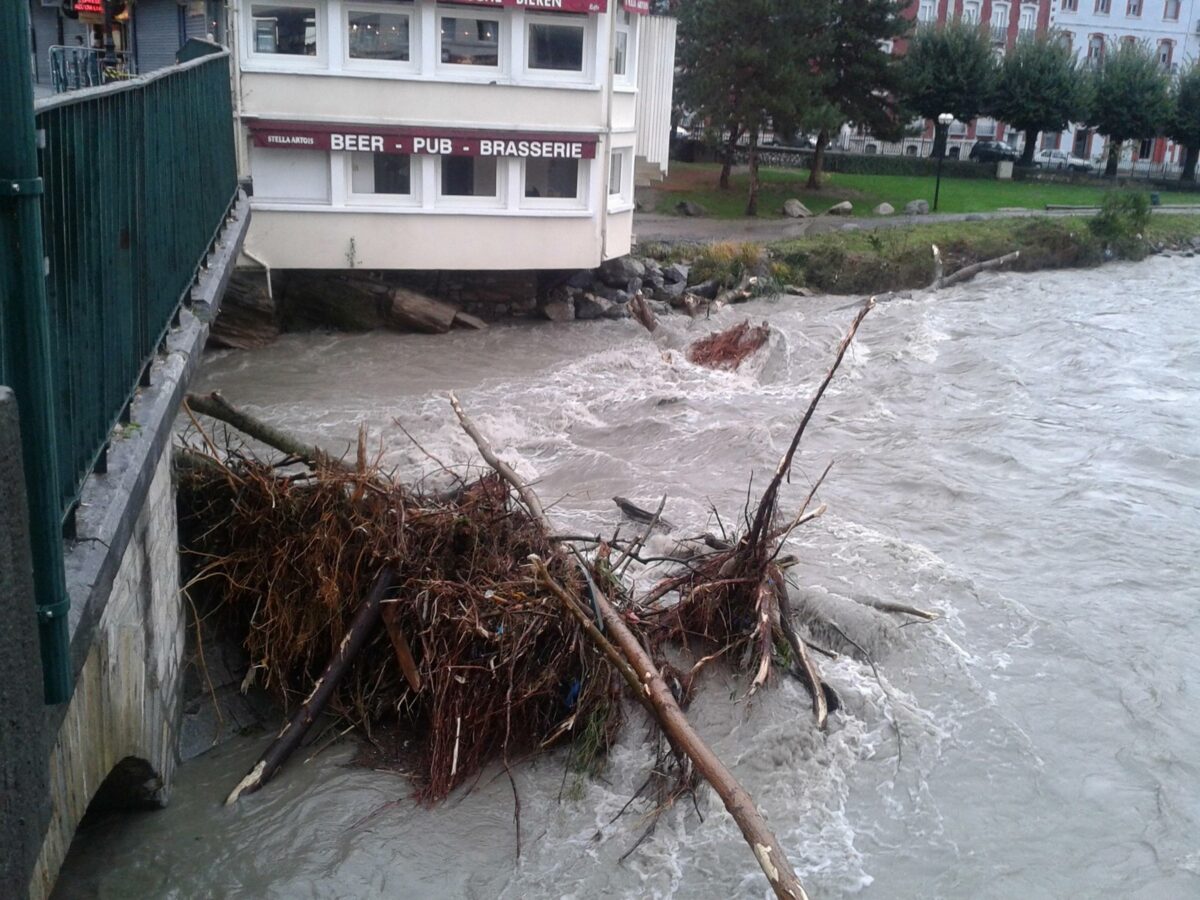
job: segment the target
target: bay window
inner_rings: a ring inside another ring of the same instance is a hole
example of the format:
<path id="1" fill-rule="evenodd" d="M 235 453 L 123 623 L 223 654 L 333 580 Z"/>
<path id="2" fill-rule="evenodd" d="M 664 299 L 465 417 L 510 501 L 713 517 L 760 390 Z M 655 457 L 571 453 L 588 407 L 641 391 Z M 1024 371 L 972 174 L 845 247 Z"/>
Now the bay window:
<path id="1" fill-rule="evenodd" d="M 610 154 L 608 183 L 607 187 L 608 203 L 610 208 L 632 205 L 633 150 L 627 147 L 613 150 Z"/>
<path id="2" fill-rule="evenodd" d="M 614 10 L 613 13 L 616 17 L 614 38 L 613 71 L 616 83 L 620 85 L 632 85 L 634 81 L 634 71 L 636 58 L 635 27 L 634 17 L 626 10 Z"/>
<path id="3" fill-rule="evenodd" d="M 441 64 L 498 68 L 500 63 L 500 43 L 501 21 L 499 17 L 475 15 L 470 16 L 444 15 L 440 17 L 440 60 Z"/>
<path id="4" fill-rule="evenodd" d="M 531 18 L 527 26 L 527 63 L 528 69 L 583 73 L 584 67 L 585 23 L 563 21 L 563 15 L 550 18 Z"/>
<path id="5" fill-rule="evenodd" d="M 411 36 L 412 26 L 411 10 L 402 6 L 394 11 L 384 11 L 362 8 L 351 8 L 346 13 L 347 56 L 354 60 L 375 60 L 391 62 L 410 62 L 412 58 Z"/>

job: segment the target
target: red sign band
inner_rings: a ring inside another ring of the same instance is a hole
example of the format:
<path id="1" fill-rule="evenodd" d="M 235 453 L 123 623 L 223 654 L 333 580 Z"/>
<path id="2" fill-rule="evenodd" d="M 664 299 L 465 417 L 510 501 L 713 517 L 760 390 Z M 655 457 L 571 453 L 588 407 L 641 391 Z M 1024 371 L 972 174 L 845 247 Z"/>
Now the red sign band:
<path id="1" fill-rule="evenodd" d="M 292 123 L 250 122 L 249 126 L 255 146 L 267 148 L 326 150 L 394 154 L 536 158 L 595 159 L 597 135 L 591 134 L 514 132 L 491 132 L 475 130 Z"/>
<path id="2" fill-rule="evenodd" d="M 593 13 L 603 13 L 607 11 L 608 0 L 446 0 L 454 4 L 529 9 L 536 12 Z M 648 10 L 648 0 L 638 0 L 647 4 Z"/>

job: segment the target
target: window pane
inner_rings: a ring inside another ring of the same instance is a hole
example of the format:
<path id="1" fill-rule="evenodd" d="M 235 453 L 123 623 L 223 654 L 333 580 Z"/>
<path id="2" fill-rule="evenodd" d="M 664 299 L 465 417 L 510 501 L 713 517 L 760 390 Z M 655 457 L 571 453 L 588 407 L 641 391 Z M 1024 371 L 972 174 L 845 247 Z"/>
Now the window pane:
<path id="1" fill-rule="evenodd" d="M 317 55 L 317 33 L 315 9 L 310 7 L 293 7 L 262 5 L 254 4 L 251 10 L 254 23 L 254 53 L 312 56 Z"/>
<path id="2" fill-rule="evenodd" d="M 579 162 L 574 159 L 554 159 L 530 158 L 525 161 L 525 198 L 566 198 L 575 199 L 578 195 L 578 182 Z"/>
<path id="3" fill-rule="evenodd" d="M 614 63 L 614 74 L 618 76 L 624 76 L 627 72 L 628 32 L 620 30 L 616 32 L 615 44 Z"/>
<path id="4" fill-rule="evenodd" d="M 500 24 L 498 19 L 471 17 L 445 17 L 441 18 L 441 59 L 442 63 L 484 66 L 498 66 Z"/>
<path id="5" fill-rule="evenodd" d="M 443 196 L 462 196 L 493 197 L 497 196 L 497 159 L 493 157 L 460 157 L 442 156 L 442 164 L 441 187 Z"/>
<path id="6" fill-rule="evenodd" d="M 529 68 L 581 72 L 583 68 L 583 50 L 584 30 L 582 26 L 533 23 L 529 27 Z"/>
<path id="7" fill-rule="evenodd" d="M 623 177 L 622 174 L 624 153 L 613 153 L 611 157 L 609 177 L 609 184 L 608 191 L 610 195 L 617 195 L 621 194 Z"/>
<path id="8" fill-rule="evenodd" d="M 348 12 L 349 55 L 353 58 L 373 59 L 397 61 L 410 61 L 409 41 L 409 16 L 405 14 L 353 12 Z"/>
<path id="9" fill-rule="evenodd" d="M 352 194 L 386 194 L 407 195 L 411 194 L 411 158 L 407 155 L 401 155 L 365 152 L 353 152 L 351 156 L 352 175 L 351 182 Z"/>

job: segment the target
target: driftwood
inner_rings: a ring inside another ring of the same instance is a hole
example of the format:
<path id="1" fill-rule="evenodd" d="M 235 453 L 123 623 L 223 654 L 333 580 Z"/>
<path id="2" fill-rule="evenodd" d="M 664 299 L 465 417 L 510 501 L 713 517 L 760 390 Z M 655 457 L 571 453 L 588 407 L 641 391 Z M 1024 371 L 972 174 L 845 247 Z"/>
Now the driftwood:
<path id="1" fill-rule="evenodd" d="M 207 395 L 188 394 L 185 400 L 187 407 L 193 411 L 227 423 L 251 437 L 285 454 L 298 458 L 314 468 L 323 466 L 337 468 L 351 472 L 354 468 L 331 456 L 315 446 L 305 444 L 235 407 L 226 401 L 220 393 L 215 391 Z"/>
<path id="2" fill-rule="evenodd" d="M 748 319 L 738 324 L 696 340 L 687 350 L 687 357 L 690 362 L 707 368 L 737 370 L 744 361 L 752 356 L 768 343 L 771 331 L 770 325 L 765 321 L 760 325 L 752 326 Z"/>
<path id="3" fill-rule="evenodd" d="M 407 328 L 428 333 L 446 333 L 452 328 L 459 311 L 455 306 L 426 296 L 415 291 L 397 287 L 389 292 L 390 305 L 387 314 L 388 323 L 395 327 Z"/>
<path id="4" fill-rule="evenodd" d="M 612 499 L 625 516 L 642 524 L 650 524 L 652 527 L 656 525 L 669 533 L 675 527 L 668 521 L 661 517 L 661 509 L 658 514 L 651 512 L 635 504 L 624 497 L 614 496 Z"/>
<path id="5" fill-rule="evenodd" d="M 476 330 L 483 330 L 487 328 L 487 324 L 483 319 L 468 313 L 458 310 L 455 314 L 453 322 L 454 325 Z"/>
<path id="6" fill-rule="evenodd" d="M 909 615 L 923 620 L 933 622 L 941 617 L 937 614 L 909 605 L 895 602 L 863 597 L 855 597 L 856 601 L 864 605 L 886 612 Z"/>
<path id="7" fill-rule="evenodd" d="M 609 635 L 636 676 L 635 696 L 646 706 L 676 749 L 688 757 L 695 769 L 715 790 L 738 825 L 777 897 L 786 900 L 807 900 L 807 896 L 784 851 L 749 795 L 732 774 L 693 730 L 651 658 L 601 591 L 596 591 L 592 599 Z M 490 444 L 469 419 L 455 396 L 450 394 L 452 407 L 466 433 L 473 439 L 484 458 L 513 488 L 533 515 L 539 520 L 548 535 L 555 532 L 536 494 L 508 465 L 499 460 Z M 618 664 L 618 669 L 626 674 L 626 669 Z"/>
<path id="8" fill-rule="evenodd" d="M 268 782 L 299 745 L 314 722 L 321 714 L 358 652 L 372 635 L 380 620 L 382 599 L 392 584 L 394 575 L 390 569 L 384 568 L 378 574 L 367 597 L 355 615 L 349 629 L 308 696 L 272 743 L 266 749 L 255 766 L 227 797 L 225 805 L 232 805 L 243 795 L 255 792 Z"/>
<path id="9" fill-rule="evenodd" d="M 646 328 L 648 332 L 653 333 L 657 330 L 658 322 L 654 312 L 650 308 L 643 294 L 639 290 L 630 301 L 629 308 L 633 318 Z"/>
<path id="10" fill-rule="evenodd" d="M 955 285 L 969 280 L 982 272 L 997 269 L 1016 261 L 1020 255 L 1019 250 L 1014 252 L 992 259 L 966 266 L 948 275 L 944 275 L 944 265 L 939 247 L 935 243 L 932 247 L 934 262 L 934 275 L 930 286 L 930 290 L 937 290 Z"/>

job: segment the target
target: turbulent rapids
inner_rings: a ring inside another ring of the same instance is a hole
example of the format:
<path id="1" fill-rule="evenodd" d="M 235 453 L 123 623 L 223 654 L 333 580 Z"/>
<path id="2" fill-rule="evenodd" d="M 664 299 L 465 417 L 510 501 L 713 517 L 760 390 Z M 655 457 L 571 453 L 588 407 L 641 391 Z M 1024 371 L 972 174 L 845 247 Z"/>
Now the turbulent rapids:
<path id="1" fill-rule="evenodd" d="M 1200 580 L 1193 564 L 1200 526 L 1200 355 L 1188 330 L 1200 264 L 1159 258 L 1141 265 L 1042 275 L 990 275 L 932 296 L 888 301 L 871 314 L 825 396 L 780 493 L 780 510 L 795 515 L 832 459 L 834 467 L 812 498 L 829 511 L 790 536 L 784 547 L 799 631 L 837 659 L 819 657 L 820 674 L 842 703 L 819 730 L 804 683 L 788 678 L 746 700 L 755 672 L 708 666 L 687 717 L 755 799 L 812 897 L 1057 896 L 1115 891 L 1123 896 L 1190 897 L 1200 890 L 1195 688 L 1200 679 L 1193 611 Z M 340 456 L 364 426 L 383 430 L 381 468 L 437 493 L 453 486 L 430 456 L 455 469 L 478 464 L 478 449 L 449 411 L 444 394 L 452 388 L 521 479 L 534 485 L 562 535 L 640 534 L 611 500 L 623 496 L 672 522 L 675 531 L 652 530 L 643 556 L 672 556 L 679 534 L 698 535 L 744 531 L 851 316 L 845 298 L 763 299 L 709 321 L 663 320 L 652 340 L 635 322 L 505 329 L 433 339 L 389 335 L 285 337 L 277 348 L 211 357 L 201 390 L 217 390 L 258 417 Z M 414 805 L 405 776 L 346 765 L 359 751 L 351 742 L 300 750 L 267 788 L 227 809 L 221 801 L 271 740 L 242 737 L 185 766 L 171 808 L 83 834 L 62 879 L 63 896 L 122 896 L 763 897 L 768 887 L 732 819 L 707 789 L 661 812 L 648 834 L 649 799 L 618 815 L 643 784 L 658 747 L 648 715 L 633 706 L 598 779 L 567 767 L 564 748 L 511 768 L 493 767 L 433 811 Z M 735 370 L 705 369 L 686 360 L 685 347 L 746 317 L 772 324 L 767 346 Z M 931 609 L 940 619 L 911 627 L 887 605 Z M 632 581 L 638 595 L 652 590 L 662 573 L 642 569 Z"/>

